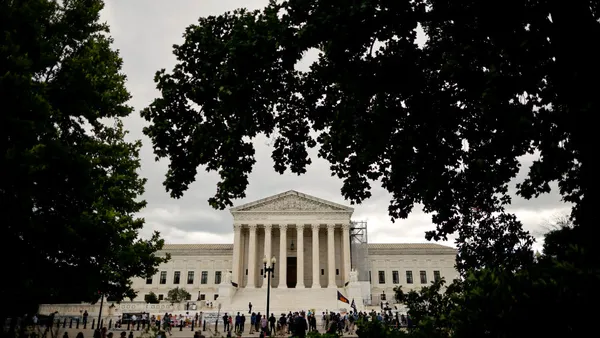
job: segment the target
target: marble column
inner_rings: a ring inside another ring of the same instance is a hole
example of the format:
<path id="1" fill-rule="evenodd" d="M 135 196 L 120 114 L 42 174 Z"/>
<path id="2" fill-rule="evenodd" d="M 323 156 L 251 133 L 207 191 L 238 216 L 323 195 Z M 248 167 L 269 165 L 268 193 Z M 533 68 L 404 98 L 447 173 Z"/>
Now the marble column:
<path id="1" fill-rule="evenodd" d="M 296 288 L 305 288 L 304 281 L 304 224 L 296 224 L 297 234 L 297 281 Z"/>
<path id="2" fill-rule="evenodd" d="M 350 254 L 350 235 L 349 231 L 350 225 L 348 224 L 343 224 L 342 227 L 343 232 L 342 233 L 342 250 L 343 272 L 343 277 L 342 282 L 344 283 L 349 281 L 349 274 L 351 269 Z"/>
<path id="3" fill-rule="evenodd" d="M 278 288 L 287 288 L 287 224 L 279 224 L 280 236 L 280 245 L 279 262 L 278 260 L 279 266 L 279 283 Z"/>
<path id="4" fill-rule="evenodd" d="M 268 262 L 270 262 L 272 254 L 272 224 L 265 224 L 265 231 L 264 252 L 264 257 L 266 257 Z M 266 274 L 263 274 L 263 282 L 261 286 L 261 288 L 266 288 L 267 286 L 267 279 Z"/>
<path id="5" fill-rule="evenodd" d="M 328 275 L 328 288 L 337 288 L 336 282 L 335 265 L 335 257 L 334 238 L 334 234 L 335 224 L 328 224 L 327 227 L 328 245 L 327 243 L 328 259 L 327 269 Z"/>
<path id="6" fill-rule="evenodd" d="M 241 244 L 241 224 L 234 224 L 234 244 L 233 251 L 232 274 L 232 281 L 238 284 L 238 286 L 242 286 L 241 284 L 242 278 L 240 278 L 240 272 Z"/>
<path id="7" fill-rule="evenodd" d="M 311 288 L 320 288 L 320 279 L 319 258 L 319 234 L 320 224 L 312 224 L 312 260 L 313 280 Z"/>
<path id="8" fill-rule="evenodd" d="M 256 234 L 257 224 L 250 224 L 249 227 L 250 232 L 249 237 L 249 245 L 248 274 L 248 278 L 247 287 L 252 288 L 256 288 L 256 255 L 257 251 L 256 244 Z"/>

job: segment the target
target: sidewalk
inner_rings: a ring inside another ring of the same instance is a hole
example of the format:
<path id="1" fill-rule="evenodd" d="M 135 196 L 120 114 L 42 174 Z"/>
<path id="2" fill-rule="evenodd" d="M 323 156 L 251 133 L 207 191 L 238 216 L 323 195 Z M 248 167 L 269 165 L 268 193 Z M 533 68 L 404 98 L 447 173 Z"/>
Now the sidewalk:
<path id="1" fill-rule="evenodd" d="M 85 338 L 93 338 L 93 332 L 90 328 L 84 329 L 67 328 L 63 329 L 61 327 L 58 333 L 58 338 L 62 338 L 64 333 L 67 332 L 69 338 L 75 338 L 79 332 L 83 333 Z M 171 337 L 174 338 L 180 338 L 185 337 L 192 338 L 194 334 L 190 327 L 184 328 L 181 332 L 178 327 L 172 330 L 172 336 L 167 335 L 167 338 Z M 120 332 L 126 332 L 128 336 L 130 331 L 123 329 L 112 329 L 107 332 L 114 332 L 114 338 L 119 338 Z M 200 329 L 201 334 L 207 337 L 214 337 L 212 330 L 214 330 L 214 323 L 210 331 L 207 324 L 207 331 L 201 331 L 202 327 Z M 260 337 L 258 333 L 250 334 L 246 332 L 241 336 L 244 338 L 255 338 Z M 133 334 L 135 338 L 139 337 L 143 331 L 132 330 Z M 343 337 L 357 337 L 356 335 L 352 335 L 344 334 Z M 287 334 L 282 336 L 271 336 L 274 337 L 291 337 Z M 226 337 L 226 334 L 220 331 L 221 337 Z M 219 328 L 222 331 L 222 323 Z"/>

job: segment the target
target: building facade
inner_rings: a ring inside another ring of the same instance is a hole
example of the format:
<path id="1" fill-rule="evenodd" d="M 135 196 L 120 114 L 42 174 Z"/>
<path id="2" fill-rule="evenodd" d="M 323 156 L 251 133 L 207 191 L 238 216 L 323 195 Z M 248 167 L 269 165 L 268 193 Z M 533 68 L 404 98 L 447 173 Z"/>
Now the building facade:
<path id="1" fill-rule="evenodd" d="M 143 301 L 145 295 L 154 292 L 161 299 L 166 298 L 168 291 L 176 287 L 185 288 L 191 295 L 190 301 L 200 309 L 217 303 L 230 311 L 246 310 L 250 302 L 259 307 L 264 306 L 266 285 L 263 260 L 276 258 L 275 271 L 271 279 L 272 309 L 279 311 L 292 310 L 292 307 L 320 309 L 331 309 L 341 306 L 337 302 L 337 291 L 352 299 L 362 308 L 371 305 L 379 305 L 382 301 L 393 303 L 393 288 L 399 285 L 408 290 L 427 285 L 436 278 L 451 280 L 459 276 L 454 267 L 456 253 L 455 249 L 437 244 L 360 244 L 365 249 L 361 258 L 353 243 L 352 208 L 294 191 L 287 192 L 232 208 L 234 237 L 234 244 L 168 244 L 164 246 L 162 254 L 171 253 L 171 260 L 159 267 L 158 273 L 150 278 L 133 280 L 133 286 L 139 292 L 136 301 Z M 367 263 L 359 264 L 360 259 Z"/>

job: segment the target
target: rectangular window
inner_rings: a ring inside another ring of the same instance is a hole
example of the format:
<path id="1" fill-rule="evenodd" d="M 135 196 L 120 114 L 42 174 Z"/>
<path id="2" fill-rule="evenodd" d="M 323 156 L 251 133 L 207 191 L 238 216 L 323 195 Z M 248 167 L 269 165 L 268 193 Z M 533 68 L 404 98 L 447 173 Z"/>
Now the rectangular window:
<path id="1" fill-rule="evenodd" d="M 321 275 L 324 275 L 324 269 L 321 269 Z"/>
<path id="2" fill-rule="evenodd" d="M 336 275 L 339 275 L 339 269 L 336 269 Z"/>
<path id="3" fill-rule="evenodd" d="M 178 284 L 180 283 L 181 273 L 180 271 L 175 271 L 174 274 L 173 280 L 173 284 Z"/>
<path id="4" fill-rule="evenodd" d="M 413 284 L 413 275 L 412 271 L 406 271 L 406 283 L 409 284 Z"/>
<path id="5" fill-rule="evenodd" d="M 221 271 L 216 271 L 215 274 L 215 284 L 220 284 L 221 282 Z"/>
<path id="6" fill-rule="evenodd" d="M 378 278 L 379 284 L 385 284 L 385 272 L 383 271 L 378 271 Z"/>
<path id="7" fill-rule="evenodd" d="M 248 275 L 248 269 L 245 270 L 245 275 Z"/>
<path id="8" fill-rule="evenodd" d="M 151 277 L 147 278 L 146 279 L 146 284 L 152 284 L 153 280 L 153 278 Z"/>
<path id="9" fill-rule="evenodd" d="M 372 281 L 371 275 L 371 271 L 369 271 L 369 283 L 373 282 Z"/>
<path id="10" fill-rule="evenodd" d="M 188 295 L 186 295 L 186 300 L 189 300 L 187 301 L 191 300 L 191 294 L 188 293 Z"/>
<path id="11" fill-rule="evenodd" d="M 441 280 L 441 276 L 440 271 L 436 270 L 434 272 L 434 280 L 437 282 Z"/>
<path id="12" fill-rule="evenodd" d="M 260 269 L 260 274 L 258 275 L 262 276 L 263 274 L 263 269 Z"/>
<path id="13" fill-rule="evenodd" d="M 420 278 L 421 284 L 426 284 L 427 282 L 427 280 L 426 271 L 420 271 Z"/>
<path id="14" fill-rule="evenodd" d="M 164 299 L 164 295 L 163 294 L 159 294 L 158 296 L 158 300 L 161 301 Z"/>
<path id="15" fill-rule="evenodd" d="M 399 275 L 398 271 L 392 271 L 392 274 L 393 284 L 399 284 Z"/>
<path id="16" fill-rule="evenodd" d="M 200 294 L 200 300 L 206 300 L 206 295 L 204 294 Z"/>
<path id="17" fill-rule="evenodd" d="M 167 278 L 167 272 L 165 271 L 161 271 L 160 274 L 160 284 L 166 284 Z"/>
<path id="18" fill-rule="evenodd" d="M 219 295 L 217 294 L 214 295 L 214 300 L 216 301 L 218 299 Z"/>
<path id="19" fill-rule="evenodd" d="M 188 271 L 187 280 L 187 284 L 193 284 L 194 282 L 194 271 Z"/>
<path id="20" fill-rule="evenodd" d="M 201 284 L 207 284 L 208 274 L 208 272 L 206 271 L 202 271 L 201 276 Z"/>
<path id="21" fill-rule="evenodd" d="M 380 295 L 380 299 L 383 301 L 387 300 L 386 299 L 386 295 L 387 294 L 383 293 Z"/>

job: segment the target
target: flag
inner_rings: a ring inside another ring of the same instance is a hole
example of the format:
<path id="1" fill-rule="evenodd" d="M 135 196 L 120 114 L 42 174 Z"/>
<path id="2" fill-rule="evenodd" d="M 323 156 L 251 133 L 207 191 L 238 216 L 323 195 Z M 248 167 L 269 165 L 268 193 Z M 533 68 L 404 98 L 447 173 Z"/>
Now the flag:
<path id="1" fill-rule="evenodd" d="M 348 303 L 349 305 L 349 300 L 338 291 L 337 294 L 337 300 L 339 301 L 343 301 L 341 302 Z"/>
<path id="2" fill-rule="evenodd" d="M 349 306 L 353 309 L 354 309 L 355 312 L 357 312 L 357 311 L 354 299 L 353 299 L 351 303 L 351 306 Z"/>

